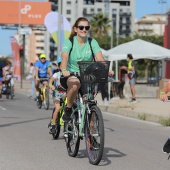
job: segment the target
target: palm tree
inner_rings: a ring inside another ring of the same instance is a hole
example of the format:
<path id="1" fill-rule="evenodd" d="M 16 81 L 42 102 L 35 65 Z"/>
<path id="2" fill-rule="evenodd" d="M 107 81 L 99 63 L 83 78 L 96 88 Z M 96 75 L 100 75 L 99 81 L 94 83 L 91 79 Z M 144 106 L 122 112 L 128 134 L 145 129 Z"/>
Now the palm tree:
<path id="1" fill-rule="evenodd" d="M 97 14 L 94 14 L 92 19 L 90 21 L 91 26 L 92 28 L 91 27 L 92 32 L 91 32 L 93 37 L 96 38 L 99 36 L 109 35 L 108 34 L 108 32 L 111 28 L 112 27 L 108 24 L 112 21 L 110 20 L 109 19 L 109 18 L 101 12 Z"/>

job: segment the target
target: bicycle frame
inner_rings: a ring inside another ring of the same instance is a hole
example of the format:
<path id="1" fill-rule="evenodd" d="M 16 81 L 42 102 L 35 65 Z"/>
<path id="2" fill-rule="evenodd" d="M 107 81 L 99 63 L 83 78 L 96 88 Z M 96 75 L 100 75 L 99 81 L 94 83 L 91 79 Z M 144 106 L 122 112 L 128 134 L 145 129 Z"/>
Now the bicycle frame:
<path id="1" fill-rule="evenodd" d="M 71 117 L 72 119 L 74 115 L 77 111 L 78 113 L 78 117 L 79 131 L 79 135 L 80 137 L 84 137 L 85 134 L 84 133 L 85 120 L 86 116 L 88 116 L 88 114 L 92 114 L 91 113 L 89 106 L 89 103 L 93 104 L 91 105 L 96 105 L 96 102 L 94 100 L 94 96 L 92 94 L 92 86 L 93 85 L 89 84 L 87 86 L 88 91 L 87 89 L 88 92 L 85 100 L 83 104 L 83 98 L 82 98 L 80 93 L 78 92 L 76 103 L 77 103 L 77 108 L 72 112 Z M 74 132 L 68 130 L 68 133 L 72 133 L 73 134 Z M 86 114 L 86 109 L 87 111 L 87 115 L 84 114 Z"/>

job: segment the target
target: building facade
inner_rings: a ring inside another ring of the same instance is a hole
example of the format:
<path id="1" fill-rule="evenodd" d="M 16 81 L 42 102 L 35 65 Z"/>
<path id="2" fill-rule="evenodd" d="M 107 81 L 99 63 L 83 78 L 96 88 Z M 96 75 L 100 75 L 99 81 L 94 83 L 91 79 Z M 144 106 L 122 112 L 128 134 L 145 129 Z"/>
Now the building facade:
<path id="1" fill-rule="evenodd" d="M 69 22 L 70 22 L 72 26 L 77 18 L 82 16 L 88 18 L 89 20 L 92 18 L 93 14 L 96 14 L 101 12 L 108 16 L 109 19 L 113 21 L 113 27 L 116 31 L 116 33 L 120 36 L 125 37 L 129 35 L 133 32 L 134 32 L 135 9 L 135 0 L 66 0 L 62 1 L 62 14 L 67 18 Z M 79 9 L 77 10 L 74 9 Z"/>
<path id="2" fill-rule="evenodd" d="M 150 35 L 155 34 L 160 35 L 164 35 L 165 26 L 167 23 L 167 15 L 165 14 L 149 14 L 151 15 L 146 15 L 144 16 L 140 19 L 135 21 L 135 32 L 136 32 L 141 35 Z"/>

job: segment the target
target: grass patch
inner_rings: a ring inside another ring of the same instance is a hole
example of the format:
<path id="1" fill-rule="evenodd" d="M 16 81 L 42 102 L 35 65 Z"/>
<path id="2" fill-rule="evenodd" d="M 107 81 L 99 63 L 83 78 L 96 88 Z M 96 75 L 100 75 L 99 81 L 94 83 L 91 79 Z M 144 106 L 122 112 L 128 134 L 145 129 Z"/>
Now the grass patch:
<path id="1" fill-rule="evenodd" d="M 141 120 L 146 120 L 146 114 L 144 113 L 142 114 L 138 114 L 138 118 Z"/>
<path id="2" fill-rule="evenodd" d="M 159 123 L 164 126 L 170 126 L 170 117 L 166 117 L 168 118 L 160 118 L 158 122 Z"/>

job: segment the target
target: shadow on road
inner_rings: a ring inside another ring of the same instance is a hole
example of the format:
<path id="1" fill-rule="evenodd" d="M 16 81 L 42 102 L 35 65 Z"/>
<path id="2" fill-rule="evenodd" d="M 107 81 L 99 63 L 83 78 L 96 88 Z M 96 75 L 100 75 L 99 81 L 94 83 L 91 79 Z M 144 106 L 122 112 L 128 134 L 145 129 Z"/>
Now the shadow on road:
<path id="1" fill-rule="evenodd" d="M 105 147 L 104 150 L 103 157 L 99 165 L 97 166 L 105 166 L 111 164 L 112 160 L 111 158 L 120 158 L 126 156 L 126 154 L 116 149 L 108 148 L 110 147 Z M 84 150 L 79 150 L 79 152 L 77 156 L 77 158 L 88 158 L 87 152 L 85 148 Z"/>
<path id="2" fill-rule="evenodd" d="M 31 120 L 23 121 L 17 122 L 6 124 L 4 124 L 0 125 L 0 129 L 2 127 L 12 126 L 13 125 L 19 124 L 32 122 L 37 121 L 48 119 L 49 121 L 50 117 L 46 117 L 48 118 L 43 118 Z"/>

